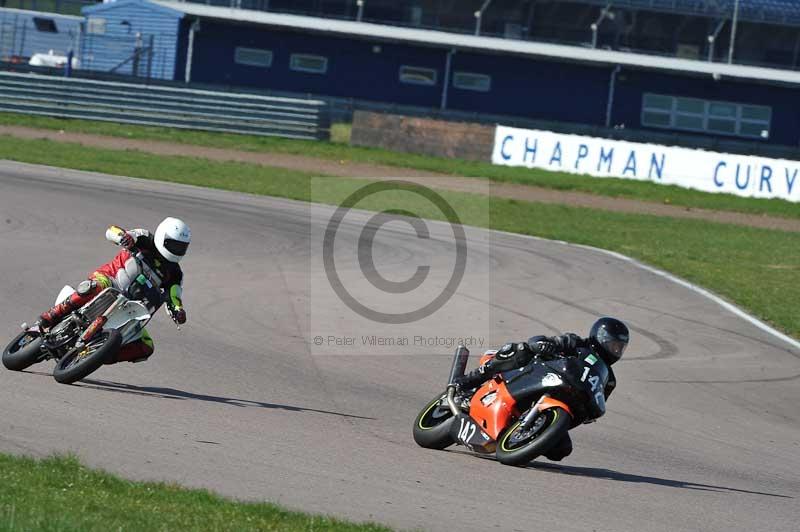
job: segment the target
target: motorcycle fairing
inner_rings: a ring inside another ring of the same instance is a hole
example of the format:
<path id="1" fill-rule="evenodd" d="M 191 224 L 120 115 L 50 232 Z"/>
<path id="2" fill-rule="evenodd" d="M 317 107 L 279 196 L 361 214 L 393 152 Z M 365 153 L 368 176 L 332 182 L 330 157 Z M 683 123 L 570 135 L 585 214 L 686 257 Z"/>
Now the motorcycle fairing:
<path id="1" fill-rule="evenodd" d="M 538 411 L 541 412 L 545 410 L 558 407 L 564 409 L 571 417 L 575 417 L 570 407 L 565 403 L 559 400 L 555 399 L 551 397 L 544 397 L 539 404 Z"/>
<path id="2" fill-rule="evenodd" d="M 126 344 L 139 338 L 146 322 L 152 317 L 149 311 L 143 304 L 136 301 L 128 300 L 110 315 L 104 327 L 106 329 L 119 329 L 122 335 L 122 343 Z"/>
<path id="3" fill-rule="evenodd" d="M 559 395 L 559 391 L 567 389 L 570 384 L 564 374 L 566 369 L 559 364 L 551 365 L 539 361 L 535 361 L 524 367 L 501 373 L 510 394 L 516 401 L 523 403 L 532 402 L 543 394 L 554 395 Z"/>
<path id="4" fill-rule="evenodd" d="M 518 415 L 515 408 L 516 402 L 502 380 L 495 378 L 484 383 L 475 393 L 470 402 L 470 415 L 482 430 L 486 432 L 493 440 L 497 439 L 502 431 L 507 427 L 511 418 Z"/>
<path id="5" fill-rule="evenodd" d="M 61 290 L 56 298 L 55 305 L 57 305 L 65 301 L 74 293 L 75 293 L 75 289 L 69 285 L 65 285 Z"/>
<path id="6" fill-rule="evenodd" d="M 496 441 L 480 427 L 479 423 L 473 418 L 466 414 L 462 413 L 460 415 L 452 419 L 449 432 L 453 439 L 464 445 L 474 452 L 485 454 L 493 453 L 496 448 Z"/>
<path id="7" fill-rule="evenodd" d="M 482 356 L 479 360 L 479 366 L 485 364 L 495 357 L 497 350 L 486 350 Z"/>
<path id="8" fill-rule="evenodd" d="M 607 366 L 589 350 L 580 349 L 578 357 L 561 358 L 549 361 L 534 361 L 520 369 L 504 372 L 502 375 L 511 396 L 519 403 L 532 402 L 545 394 L 573 405 L 581 405 L 577 412 L 570 411 L 578 424 L 585 419 L 595 419 L 605 414 L 605 404 L 603 392 L 609 375 Z"/>

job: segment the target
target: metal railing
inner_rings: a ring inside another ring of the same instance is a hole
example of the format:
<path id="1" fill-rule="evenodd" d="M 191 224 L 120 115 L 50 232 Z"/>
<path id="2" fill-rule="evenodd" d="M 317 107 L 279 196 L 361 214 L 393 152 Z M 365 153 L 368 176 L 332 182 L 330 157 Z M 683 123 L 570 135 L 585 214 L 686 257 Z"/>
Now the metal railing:
<path id="1" fill-rule="evenodd" d="M 6 72 L 0 72 L 0 111 L 123 123 L 304 139 L 328 139 L 330 132 L 330 109 L 327 103 L 319 100 L 299 99 L 169 87 L 161 87 L 123 83 Z"/>

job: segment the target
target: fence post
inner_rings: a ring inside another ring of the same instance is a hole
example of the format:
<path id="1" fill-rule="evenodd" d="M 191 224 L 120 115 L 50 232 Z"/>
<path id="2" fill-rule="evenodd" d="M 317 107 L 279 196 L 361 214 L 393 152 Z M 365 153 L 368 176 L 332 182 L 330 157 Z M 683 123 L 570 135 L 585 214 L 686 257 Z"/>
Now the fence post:
<path id="1" fill-rule="evenodd" d="M 448 95 L 452 65 L 452 59 L 456 51 L 454 48 L 447 52 L 446 56 L 445 67 L 442 92 L 440 104 L 440 108 L 443 110 L 447 109 Z"/>
<path id="2" fill-rule="evenodd" d="M 22 31 L 20 41 L 19 51 L 16 55 L 20 56 L 21 57 L 23 56 L 27 27 L 27 21 L 24 21 L 22 27 Z"/>
<path id="3" fill-rule="evenodd" d="M 184 76 L 184 82 L 188 85 L 191 81 L 192 65 L 194 49 L 195 32 L 200 31 L 200 24 L 199 19 L 195 19 L 191 24 L 188 37 L 187 55 Z"/>
<path id="4" fill-rule="evenodd" d="M 132 66 L 132 74 L 135 78 L 139 76 L 139 71 L 141 56 L 142 48 L 142 44 L 141 33 L 137 31 L 136 36 L 134 51 Z"/>
<path id="5" fill-rule="evenodd" d="M 71 77 L 72 73 L 72 63 L 74 56 L 74 52 L 71 48 L 67 55 L 67 60 L 65 66 L 65 71 L 64 75 L 68 78 Z"/>
<path id="6" fill-rule="evenodd" d="M 146 76 L 148 81 L 151 79 L 152 67 L 154 52 L 154 36 L 152 33 L 149 37 L 149 41 L 147 49 L 147 67 L 146 72 L 147 72 Z"/>

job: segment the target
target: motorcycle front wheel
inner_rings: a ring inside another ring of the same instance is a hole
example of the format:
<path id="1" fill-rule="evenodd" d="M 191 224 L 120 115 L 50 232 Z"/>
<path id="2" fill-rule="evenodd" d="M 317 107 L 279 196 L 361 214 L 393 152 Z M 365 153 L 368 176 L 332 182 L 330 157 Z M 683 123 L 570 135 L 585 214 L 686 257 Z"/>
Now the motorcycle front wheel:
<path id="1" fill-rule="evenodd" d="M 521 420 L 515 423 L 501 435 L 496 450 L 497 460 L 507 465 L 523 465 L 528 463 L 538 456 L 545 454 L 562 439 L 569 429 L 571 422 L 570 415 L 563 409 L 559 407 L 547 409 L 539 413 L 532 424 L 526 428 L 521 427 Z"/>
<path id="2" fill-rule="evenodd" d="M 420 412 L 415 420 L 413 430 L 413 436 L 416 443 L 422 447 L 440 450 L 456 443 L 450 435 L 450 430 L 454 417 L 442 395 L 429 402 L 424 409 Z"/>
<path id="3" fill-rule="evenodd" d="M 21 371 L 41 361 L 43 357 L 41 346 L 42 344 L 42 337 L 40 332 L 34 331 L 24 331 L 8 344 L 4 350 L 2 356 L 2 363 L 8 369 L 14 371 Z"/>
<path id="4" fill-rule="evenodd" d="M 56 381 L 63 384 L 70 384 L 81 380 L 101 367 L 106 361 L 116 356 L 121 346 L 122 338 L 118 330 L 103 330 L 84 346 L 74 348 L 65 354 L 58 362 L 53 372 L 53 376 Z"/>

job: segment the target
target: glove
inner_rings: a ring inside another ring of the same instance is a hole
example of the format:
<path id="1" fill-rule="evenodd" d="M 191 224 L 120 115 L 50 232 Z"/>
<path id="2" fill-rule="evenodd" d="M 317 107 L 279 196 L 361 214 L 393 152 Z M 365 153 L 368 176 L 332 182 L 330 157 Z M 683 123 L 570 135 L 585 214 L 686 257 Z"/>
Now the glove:
<path id="1" fill-rule="evenodd" d="M 534 351 L 537 355 L 548 357 L 553 357 L 558 354 L 559 348 L 554 342 L 546 340 L 542 340 L 535 343 L 532 347 Z"/>
<path id="2" fill-rule="evenodd" d="M 136 240 L 133 236 L 126 232 L 120 238 L 119 245 L 124 248 L 129 249 L 129 250 L 134 248 L 136 244 Z"/>
<path id="3" fill-rule="evenodd" d="M 187 319 L 187 315 L 185 310 L 181 308 L 182 309 L 177 309 L 172 312 L 172 317 L 175 322 L 179 324 L 185 324 Z"/>
<path id="4" fill-rule="evenodd" d="M 484 367 L 481 366 L 463 376 L 457 378 L 451 383 L 455 388 L 458 393 L 475 387 L 482 383 L 486 380 Z"/>

